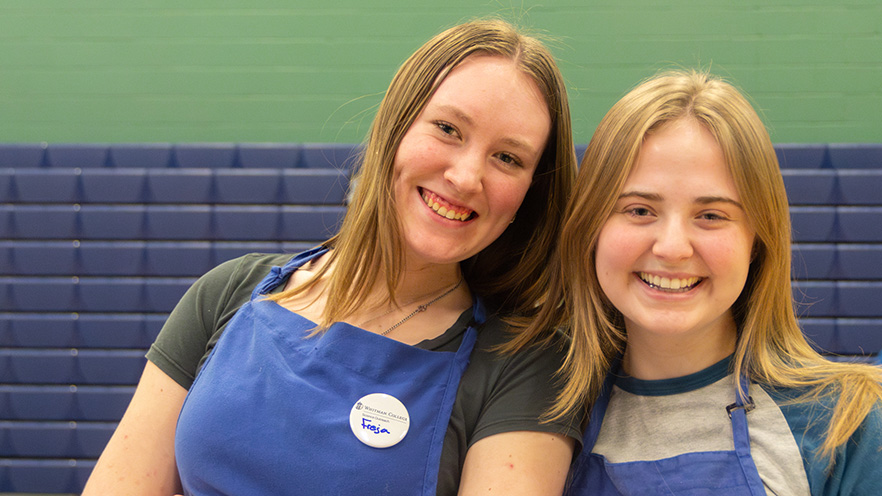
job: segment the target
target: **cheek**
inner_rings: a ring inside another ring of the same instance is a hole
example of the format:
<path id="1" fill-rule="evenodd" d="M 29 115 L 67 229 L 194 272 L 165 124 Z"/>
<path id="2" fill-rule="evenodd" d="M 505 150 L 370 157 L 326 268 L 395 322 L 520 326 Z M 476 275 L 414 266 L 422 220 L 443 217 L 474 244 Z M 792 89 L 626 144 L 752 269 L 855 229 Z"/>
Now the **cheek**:
<path id="1" fill-rule="evenodd" d="M 531 177 L 527 176 L 518 178 L 508 177 L 502 177 L 494 181 L 495 186 L 492 193 L 492 201 L 497 211 L 513 217 L 522 204 L 531 184 Z"/>
<path id="2" fill-rule="evenodd" d="M 714 240 L 708 244 L 705 250 L 707 263 L 713 266 L 716 270 L 728 272 L 734 277 L 740 279 L 746 278 L 749 267 L 753 244 L 753 236 L 737 233 L 733 233 L 733 235 L 719 238 Z"/>
<path id="3" fill-rule="evenodd" d="M 615 300 L 617 296 L 627 284 L 626 278 L 630 275 L 634 260 L 633 245 L 626 242 L 623 237 L 625 233 L 615 229 L 604 228 L 599 236 L 595 253 L 594 267 L 601 291 L 611 300 Z"/>
<path id="4" fill-rule="evenodd" d="M 613 275 L 617 272 L 622 271 L 629 273 L 640 252 L 640 242 L 638 237 L 633 235 L 626 229 L 620 229 L 613 223 L 608 223 L 601 231 L 597 243 L 595 263 L 598 275 L 605 274 Z"/>

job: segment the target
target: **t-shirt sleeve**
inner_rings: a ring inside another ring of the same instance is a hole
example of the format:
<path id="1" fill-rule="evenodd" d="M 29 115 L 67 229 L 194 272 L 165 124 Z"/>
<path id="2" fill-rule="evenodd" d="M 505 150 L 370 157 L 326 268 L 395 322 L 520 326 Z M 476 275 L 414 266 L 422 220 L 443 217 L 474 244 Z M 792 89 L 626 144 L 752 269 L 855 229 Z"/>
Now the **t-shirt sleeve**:
<path id="1" fill-rule="evenodd" d="M 581 414 L 571 414 L 563 418 L 549 422 L 541 420 L 547 410 L 553 405 L 562 383 L 558 378 L 557 373 L 565 356 L 563 347 L 554 345 L 543 347 L 533 347 L 514 354 L 500 354 L 494 351 L 491 356 L 483 356 L 484 360 L 492 361 L 494 365 L 491 383 L 485 392 L 486 396 L 469 443 L 469 447 L 479 440 L 496 434 L 515 431 L 528 431 L 558 433 L 573 438 L 581 445 Z"/>
<path id="2" fill-rule="evenodd" d="M 791 428 L 792 433 L 801 452 L 812 495 L 821 496 L 829 496 L 846 494 L 859 495 L 882 494 L 882 442 L 882 405 L 877 404 L 848 441 L 836 449 L 834 462 L 831 466 L 828 458 L 820 456 L 820 447 L 824 440 L 834 406 L 828 397 L 815 402 L 794 402 L 779 404 Z"/>
<path id="3" fill-rule="evenodd" d="M 823 494 L 828 495 L 852 494 L 859 495 L 882 494 L 882 436 L 882 405 L 878 405 L 864 421 L 861 426 L 846 444 L 840 448 L 831 476 L 827 483 Z"/>
<path id="4" fill-rule="evenodd" d="M 146 357 L 170 377 L 183 387 L 189 389 L 205 355 L 227 322 L 241 305 L 248 301 L 252 289 L 268 269 L 255 272 L 255 267 L 263 265 L 260 261 L 264 256 L 252 254 L 225 262 L 210 271 L 197 280 L 186 292 L 169 316 L 158 336 L 147 352 Z"/>

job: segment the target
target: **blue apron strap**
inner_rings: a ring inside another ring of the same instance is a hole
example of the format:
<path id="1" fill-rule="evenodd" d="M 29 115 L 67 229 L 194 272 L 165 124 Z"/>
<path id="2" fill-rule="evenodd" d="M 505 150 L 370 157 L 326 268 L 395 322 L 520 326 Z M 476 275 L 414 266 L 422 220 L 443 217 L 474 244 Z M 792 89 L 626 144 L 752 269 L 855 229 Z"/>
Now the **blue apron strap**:
<path id="1" fill-rule="evenodd" d="M 583 452 L 590 452 L 597 440 L 610 398 L 616 375 L 619 373 L 621 361 L 621 355 L 611 362 L 610 372 L 607 375 L 602 386 L 599 394 L 594 403 L 591 407 L 589 421 L 587 428 L 583 437 Z"/>
<path id="2" fill-rule="evenodd" d="M 746 374 L 741 374 L 740 386 L 736 392 L 736 402 L 726 408 L 732 423 L 734 445 L 737 458 L 752 495 L 759 496 L 765 496 L 766 492 L 756 466 L 750 452 L 750 444 L 749 431 L 746 414 L 755 408 L 754 400 L 748 395 L 749 381 Z"/>
<path id="3" fill-rule="evenodd" d="M 303 252 L 295 256 L 282 267 L 276 266 L 272 267 L 269 274 L 258 284 L 252 292 L 251 299 L 255 300 L 261 296 L 268 294 L 274 289 L 295 270 L 308 261 L 323 254 L 328 251 L 328 247 L 319 246 Z"/>

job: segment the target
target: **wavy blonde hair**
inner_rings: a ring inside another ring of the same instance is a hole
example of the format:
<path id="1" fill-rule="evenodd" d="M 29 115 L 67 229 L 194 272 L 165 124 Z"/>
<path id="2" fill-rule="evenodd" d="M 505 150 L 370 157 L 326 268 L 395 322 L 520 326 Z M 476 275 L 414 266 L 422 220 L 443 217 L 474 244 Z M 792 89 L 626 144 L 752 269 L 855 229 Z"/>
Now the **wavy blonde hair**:
<path id="1" fill-rule="evenodd" d="M 636 87 L 613 106 L 600 123 L 585 152 L 555 258 L 547 304 L 541 310 L 536 320 L 508 347 L 513 350 L 546 333 L 545 329 L 562 327 L 571 335 L 571 346 L 560 372 L 565 385 L 549 415 L 554 418 L 591 404 L 598 395 L 604 379 L 614 360 L 623 352 L 627 341 L 622 315 L 603 294 L 596 274 L 595 261 L 597 239 L 634 165 L 645 136 L 669 122 L 684 118 L 694 118 L 711 132 L 722 149 L 749 221 L 756 233 L 754 253 L 745 287 L 732 308 L 739 333 L 733 362 L 737 380 L 743 373 L 754 381 L 774 387 L 795 388 L 807 392 L 796 401 L 808 401 L 826 397 L 834 398 L 835 408 L 820 455 L 832 458 L 835 449 L 847 440 L 882 397 L 882 369 L 874 366 L 831 362 L 814 351 L 801 332 L 795 312 L 791 284 L 791 232 L 789 208 L 778 161 L 765 126 L 746 98 L 732 85 L 706 73 L 694 71 L 678 71 L 659 74 Z"/>
<path id="2" fill-rule="evenodd" d="M 320 328 L 341 320 L 356 310 L 366 297 L 374 281 L 383 276 L 392 302 L 403 267 L 403 249 L 393 196 L 393 162 L 401 139 L 450 72 L 467 58 L 476 54 L 500 56 L 511 60 L 536 83 L 544 97 L 551 117 L 551 130 L 532 182 L 514 221 L 499 238 L 478 254 L 462 262 L 462 270 L 470 289 L 502 313 L 528 313 L 535 310 L 535 302 L 541 298 L 547 284 L 547 265 L 561 226 L 567 198 L 575 179 L 576 163 L 565 82 L 549 50 L 535 37 L 523 34 L 510 24 L 499 19 L 481 19 L 458 25 L 435 36 L 408 58 L 396 73 L 381 103 L 366 140 L 354 180 L 357 186 L 339 232 L 324 244 L 332 249 L 328 255 L 335 268 L 331 273 L 321 269 L 312 280 L 301 286 L 273 296 L 273 300 L 282 300 L 307 290 L 327 274 L 327 302 Z"/>

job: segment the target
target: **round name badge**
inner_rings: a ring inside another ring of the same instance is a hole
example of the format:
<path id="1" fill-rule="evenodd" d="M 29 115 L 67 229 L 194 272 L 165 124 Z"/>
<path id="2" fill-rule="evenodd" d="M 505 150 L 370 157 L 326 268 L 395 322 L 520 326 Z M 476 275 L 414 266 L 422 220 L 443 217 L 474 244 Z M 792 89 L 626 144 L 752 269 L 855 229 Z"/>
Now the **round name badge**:
<path id="1" fill-rule="evenodd" d="M 354 434 L 362 443 L 375 448 L 385 448 L 393 446 L 401 441 L 407 434 L 410 423 L 409 414 L 403 403 L 391 395 L 380 393 L 373 393 L 360 398 L 352 408 L 350 412 L 350 426 Z"/>

